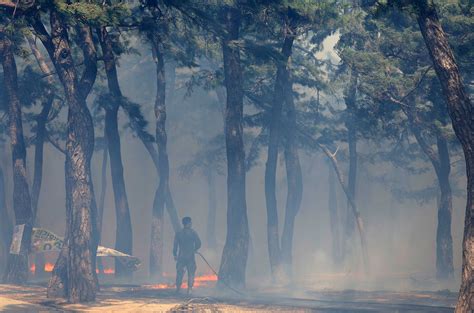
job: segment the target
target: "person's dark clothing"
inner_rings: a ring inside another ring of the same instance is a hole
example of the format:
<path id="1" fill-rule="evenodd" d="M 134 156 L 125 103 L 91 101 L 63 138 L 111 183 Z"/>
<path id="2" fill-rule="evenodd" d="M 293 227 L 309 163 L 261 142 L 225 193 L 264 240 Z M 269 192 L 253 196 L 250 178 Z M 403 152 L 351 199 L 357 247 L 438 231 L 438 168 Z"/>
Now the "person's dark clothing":
<path id="1" fill-rule="evenodd" d="M 173 254 L 177 261 L 176 266 L 177 273 L 176 280 L 176 286 L 178 290 L 181 288 L 185 267 L 188 272 L 188 289 L 192 289 L 194 282 L 194 278 L 196 269 L 195 254 L 197 250 L 201 247 L 201 243 L 200 239 L 198 235 L 193 229 L 189 228 L 184 228 L 176 233 L 174 240 Z"/>
<path id="2" fill-rule="evenodd" d="M 188 290 L 191 290 L 193 288 L 196 269 L 196 263 L 194 259 L 194 258 L 191 260 L 182 260 L 178 259 L 176 263 L 176 269 L 177 273 L 176 278 L 176 287 L 178 291 L 182 288 L 181 287 L 183 279 L 185 269 L 187 270 L 188 274 Z"/>

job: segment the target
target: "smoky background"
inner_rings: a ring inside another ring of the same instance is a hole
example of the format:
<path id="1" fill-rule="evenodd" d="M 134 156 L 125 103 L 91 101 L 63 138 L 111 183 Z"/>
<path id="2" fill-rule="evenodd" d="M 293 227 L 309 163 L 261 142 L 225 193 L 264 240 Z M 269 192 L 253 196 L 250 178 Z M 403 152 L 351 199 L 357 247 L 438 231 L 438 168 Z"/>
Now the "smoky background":
<path id="1" fill-rule="evenodd" d="M 386 162 L 376 165 L 365 163 L 360 164 L 357 186 L 357 202 L 366 227 L 370 264 L 370 276 L 364 276 L 357 231 L 352 236 L 350 257 L 338 268 L 331 259 L 332 242 L 328 204 L 328 178 L 331 168 L 321 152 L 300 150 L 303 179 L 303 198 L 300 210 L 296 218 L 293 251 L 293 285 L 309 288 L 350 289 L 436 290 L 445 289 L 455 290 L 460 283 L 461 249 L 465 199 L 464 189 L 454 194 L 452 228 L 455 281 L 443 283 L 435 281 L 437 207 L 435 198 L 424 203 L 398 197 L 390 192 L 390 188 L 373 177 L 386 175 L 405 188 L 418 189 L 436 184 L 433 170 L 420 174 L 411 174 Z M 217 203 L 216 228 L 217 250 L 210 249 L 206 242 L 207 217 L 209 206 L 207 181 L 199 171 L 190 176 L 182 177 L 180 169 L 202 148 L 202 144 L 223 133 L 222 109 L 225 104 L 220 102 L 215 92 L 196 87 L 190 95 L 186 95 L 185 81 L 190 69 L 177 68 L 175 90 L 167 106 L 168 151 L 170 160 L 170 187 L 180 217 L 192 216 L 193 226 L 203 241 L 202 252 L 214 267 L 218 269 L 226 232 L 226 174 L 216 177 L 215 191 Z M 148 268 L 153 197 L 158 183 L 158 177 L 152 161 L 141 143 L 126 126 L 128 117 L 120 110 L 119 117 L 124 174 L 130 208 L 133 233 L 133 255 L 141 258 L 142 266 L 134 274 L 134 283 L 154 283 L 148 279 Z M 247 173 L 246 185 L 249 226 L 251 240 L 247 270 L 248 285 L 259 288 L 271 285 L 266 233 L 266 214 L 264 192 L 264 167 L 267 153 L 262 149 L 255 166 Z M 152 56 L 147 46 L 137 46 L 139 53 L 120 56 L 119 79 L 124 95 L 142 105 L 144 114 L 149 123 L 148 130 L 154 133 L 154 119 L 153 106 L 156 90 Z M 44 178 L 39 203 L 39 219 L 41 226 L 63 237 L 65 228 L 64 156 L 48 143 L 44 151 Z M 110 171 L 107 171 L 107 187 L 101 245 L 108 247 L 115 247 L 115 213 Z M 280 156 L 277 172 L 277 195 L 280 231 L 283 227 L 286 192 L 286 176 Z M 167 214 L 165 214 L 165 251 L 164 268 L 166 273 L 174 277 L 174 263 L 172 253 L 173 231 Z M 5 166 L 7 202 L 11 204 L 11 168 L 8 145 L 2 144 L 1 159 Z M 99 198 L 101 183 L 102 152 L 96 151 L 93 157 L 94 194 Z M 336 58 L 332 50 L 338 35 L 327 39 L 318 57 Z M 460 162 L 453 167 L 453 185 L 464 186 L 465 176 L 459 168 Z M 347 203 L 340 187 L 336 182 L 336 190 L 338 210 L 347 210 Z M 31 179 L 34 151 L 30 146 L 27 153 Z M 211 271 L 198 259 L 198 273 L 204 274 Z M 361 150 L 376 148 L 369 143 L 361 141 Z M 103 129 L 96 128 L 96 136 L 102 136 Z M 347 171 L 347 164 L 341 162 L 342 169 Z M 172 85 L 167 74 L 167 86 Z M 455 155 L 454 160 L 463 156 Z M 247 106 L 244 110 L 253 110 Z"/>

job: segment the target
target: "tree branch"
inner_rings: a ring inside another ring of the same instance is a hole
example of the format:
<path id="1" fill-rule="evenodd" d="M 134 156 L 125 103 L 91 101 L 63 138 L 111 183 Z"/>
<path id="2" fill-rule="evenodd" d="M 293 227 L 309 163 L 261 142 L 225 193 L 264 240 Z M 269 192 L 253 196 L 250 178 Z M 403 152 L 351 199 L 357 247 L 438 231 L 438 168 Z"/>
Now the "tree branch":
<path id="1" fill-rule="evenodd" d="M 82 25 L 76 27 L 79 39 L 78 45 L 82 48 L 84 58 L 84 62 L 85 67 L 80 80 L 79 85 L 79 89 L 82 97 L 86 98 L 90 92 L 93 86 L 97 76 L 97 54 L 95 46 L 93 41 L 92 34 L 90 27 L 86 25 Z"/>
<path id="2" fill-rule="evenodd" d="M 55 140 L 55 139 L 50 136 L 49 132 L 46 132 L 46 137 L 47 139 L 53 146 L 54 147 L 63 154 L 66 155 L 66 150 L 60 146 L 59 142 Z"/>

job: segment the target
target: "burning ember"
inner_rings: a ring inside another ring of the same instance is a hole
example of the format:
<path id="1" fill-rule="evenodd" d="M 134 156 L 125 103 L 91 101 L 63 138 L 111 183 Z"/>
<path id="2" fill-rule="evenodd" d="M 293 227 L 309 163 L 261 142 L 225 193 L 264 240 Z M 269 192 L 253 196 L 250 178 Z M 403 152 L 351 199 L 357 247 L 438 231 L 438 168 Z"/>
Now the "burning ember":
<path id="1" fill-rule="evenodd" d="M 54 264 L 52 263 L 46 263 L 44 267 L 44 271 L 47 272 L 52 272 L 54 268 Z M 31 273 L 35 273 L 36 271 L 36 266 L 33 262 L 30 267 L 30 271 Z"/>
<path id="2" fill-rule="evenodd" d="M 209 274 L 211 275 L 195 276 L 194 288 L 201 287 L 209 287 L 213 286 L 213 283 L 217 281 L 218 277 L 213 274 Z M 145 287 L 152 289 L 173 289 L 176 287 L 174 283 L 161 283 L 159 284 L 149 285 Z M 188 288 L 186 280 L 181 287 L 184 289 Z M 171 277 L 171 275 L 164 274 L 163 276 L 166 277 Z"/>
<path id="3" fill-rule="evenodd" d="M 46 263 L 44 267 L 44 272 L 52 272 L 54 268 L 54 263 Z M 103 273 L 103 274 L 107 275 L 111 275 L 115 274 L 115 270 L 112 268 L 104 268 Z M 36 267 L 35 263 L 33 263 L 30 265 L 30 269 L 29 269 L 32 274 L 36 273 Z M 97 268 L 95 272 L 99 274 L 99 270 Z"/>

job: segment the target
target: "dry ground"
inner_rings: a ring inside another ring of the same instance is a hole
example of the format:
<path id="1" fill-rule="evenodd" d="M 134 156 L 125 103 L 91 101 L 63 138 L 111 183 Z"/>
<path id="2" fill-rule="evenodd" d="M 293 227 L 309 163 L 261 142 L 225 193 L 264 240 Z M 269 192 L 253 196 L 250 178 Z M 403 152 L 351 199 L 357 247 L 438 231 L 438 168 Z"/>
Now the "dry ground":
<path id="1" fill-rule="evenodd" d="M 299 292 L 297 297 L 289 297 L 280 291 L 275 290 L 266 292 L 255 290 L 249 296 L 241 297 L 232 297 L 228 295 L 216 295 L 214 289 L 200 289 L 191 297 L 177 296 L 171 289 L 154 289 L 138 286 L 104 286 L 98 296 L 97 302 L 84 305 L 72 305 L 59 300 L 53 300 L 45 298 L 45 287 L 40 285 L 24 286 L 0 285 L 0 311 L 5 312 L 171 312 L 329 312 L 333 313 L 342 312 L 372 313 L 377 312 L 410 312 L 414 313 L 443 312 L 453 312 L 456 295 L 449 292 L 428 292 L 402 293 L 382 291 L 373 292 L 353 291 L 339 291 Z"/>

